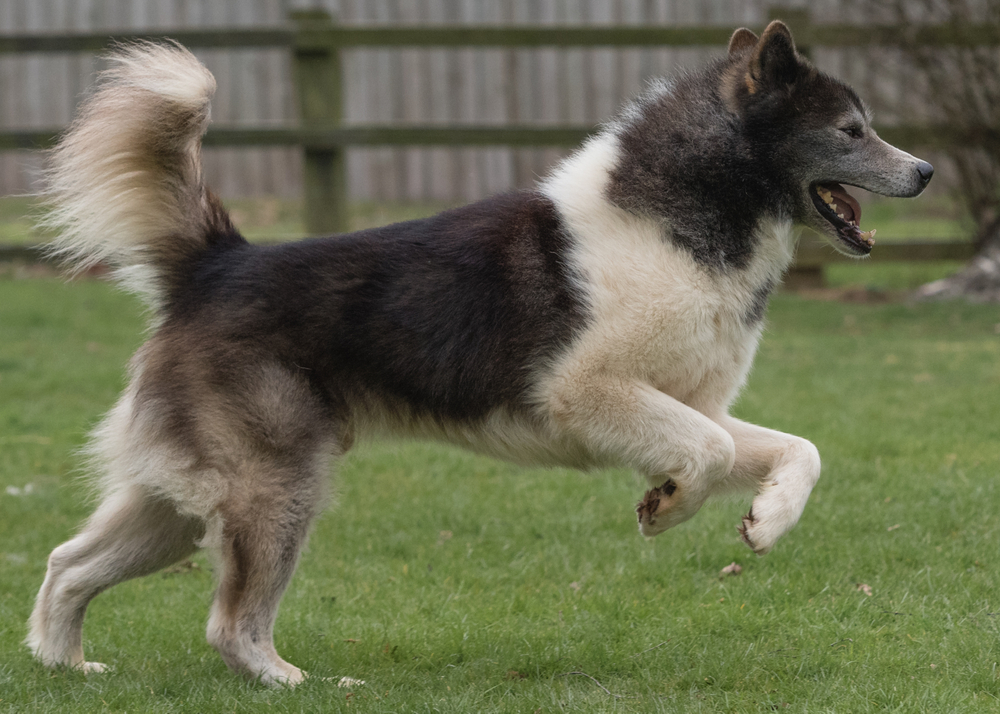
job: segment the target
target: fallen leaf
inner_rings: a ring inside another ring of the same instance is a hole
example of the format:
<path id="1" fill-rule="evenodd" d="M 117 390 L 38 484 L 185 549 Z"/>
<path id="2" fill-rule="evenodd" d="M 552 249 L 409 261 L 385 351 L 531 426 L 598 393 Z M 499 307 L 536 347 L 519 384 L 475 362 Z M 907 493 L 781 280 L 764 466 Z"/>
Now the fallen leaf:
<path id="1" fill-rule="evenodd" d="M 864 593 L 867 597 L 872 595 L 872 591 L 871 587 L 867 584 L 861 583 L 857 583 L 857 590 Z"/>
<path id="2" fill-rule="evenodd" d="M 188 559 L 169 567 L 160 572 L 164 574 L 182 574 L 201 570 L 200 565 L 192 560 Z"/>
<path id="3" fill-rule="evenodd" d="M 892 531 L 897 529 L 900 528 L 900 524 L 896 524 L 887 528 L 887 531 L 891 532 Z"/>
<path id="4" fill-rule="evenodd" d="M 740 575 L 742 572 L 742 566 L 735 562 L 731 563 L 720 570 L 720 576 L 725 576 L 729 575 L 736 576 Z"/>

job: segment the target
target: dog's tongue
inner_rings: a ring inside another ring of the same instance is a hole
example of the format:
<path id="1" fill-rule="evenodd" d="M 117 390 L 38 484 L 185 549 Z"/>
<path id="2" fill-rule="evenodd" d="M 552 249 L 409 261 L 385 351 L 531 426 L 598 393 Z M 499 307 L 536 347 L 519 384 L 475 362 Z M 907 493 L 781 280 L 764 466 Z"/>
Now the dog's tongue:
<path id="1" fill-rule="evenodd" d="M 834 201 L 834 210 L 847 221 L 852 222 L 856 225 L 860 225 L 861 211 L 859 204 L 839 183 L 824 184 L 825 188 L 830 191 Z"/>

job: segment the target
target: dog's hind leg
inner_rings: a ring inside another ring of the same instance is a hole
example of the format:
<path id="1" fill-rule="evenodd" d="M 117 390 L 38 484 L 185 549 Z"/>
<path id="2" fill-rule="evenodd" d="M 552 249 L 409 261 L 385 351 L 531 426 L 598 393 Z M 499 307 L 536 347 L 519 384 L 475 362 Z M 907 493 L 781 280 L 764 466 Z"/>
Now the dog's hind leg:
<path id="1" fill-rule="evenodd" d="M 214 550 L 221 567 L 221 577 L 209 619 L 206 637 L 230 668 L 269 685 L 295 685 L 304 678 L 303 672 L 279 657 L 273 643 L 273 628 L 280 600 L 293 574 L 312 519 L 322 504 L 326 469 L 314 469 L 312 474 L 294 468 L 261 464 L 246 467 L 241 483 L 247 485 L 220 510 L 218 523 L 211 527 L 205 543 Z"/>
<path id="2" fill-rule="evenodd" d="M 155 496 L 136 486 L 126 486 L 109 494 L 90 518 L 79 535 L 56 548 L 49 557 L 47 573 L 30 620 L 30 629 L 26 642 L 36 656 L 47 666 L 68 666 L 90 672 L 100 672 L 106 667 L 98 662 L 85 662 L 82 644 L 82 626 L 88 602 L 100 592 L 122 581 L 151 573 L 193 552 L 204 531 L 203 521 L 179 513 L 171 502 Z"/>
<path id="3" fill-rule="evenodd" d="M 739 531 L 745 543 L 757 553 L 762 555 L 770 550 L 779 538 L 793 528 L 800 518 L 812 489 L 820 476 L 821 465 L 818 451 L 812 443 L 802 438 L 750 424 L 727 416 L 720 423 L 732 435 L 736 448 L 736 460 L 730 477 L 722 487 L 753 488 L 757 494 L 747 515 L 743 517 Z"/>

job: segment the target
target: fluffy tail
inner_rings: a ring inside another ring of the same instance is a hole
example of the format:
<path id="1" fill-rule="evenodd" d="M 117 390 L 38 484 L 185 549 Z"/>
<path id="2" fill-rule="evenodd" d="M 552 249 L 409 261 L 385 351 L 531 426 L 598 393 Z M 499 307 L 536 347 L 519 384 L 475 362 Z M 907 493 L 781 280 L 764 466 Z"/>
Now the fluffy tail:
<path id="1" fill-rule="evenodd" d="M 154 305 L 161 304 L 183 264 L 207 249 L 214 239 L 236 235 L 221 204 L 203 187 L 199 144 L 210 119 L 210 101 L 216 87 L 213 75 L 188 51 L 179 45 L 141 42 L 122 46 L 108 57 L 111 67 L 101 74 L 96 90 L 82 105 L 73 124 L 51 153 L 44 196 L 52 209 L 41 223 L 59 234 L 50 252 L 80 270 L 102 261 L 117 269 L 116 274 L 130 288 L 149 298 Z"/>

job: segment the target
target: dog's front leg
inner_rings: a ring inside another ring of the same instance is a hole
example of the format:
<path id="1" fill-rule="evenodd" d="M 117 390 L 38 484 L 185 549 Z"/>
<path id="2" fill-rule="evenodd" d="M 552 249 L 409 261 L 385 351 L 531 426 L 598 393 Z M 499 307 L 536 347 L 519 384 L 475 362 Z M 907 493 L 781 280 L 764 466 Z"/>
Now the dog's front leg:
<path id="1" fill-rule="evenodd" d="M 637 508 L 640 531 L 645 536 L 655 535 L 688 519 L 697 512 L 717 483 L 729 474 L 735 459 L 733 438 L 724 429 L 704 415 L 642 381 L 602 374 L 566 377 L 557 381 L 548 401 L 552 418 L 559 429 L 579 442 L 598 460 L 635 468 L 646 477 L 651 487 Z"/>
<path id="2" fill-rule="evenodd" d="M 746 544 L 761 555 L 769 551 L 780 537 L 793 528 L 800 518 L 812 489 L 820 476 L 821 465 L 818 451 L 812 443 L 802 438 L 751 424 L 727 416 L 719 422 L 732 435 L 736 450 L 736 459 L 730 478 L 725 485 L 740 486 L 754 489 L 757 494 L 747 515 L 743 517 L 739 530 Z"/>

